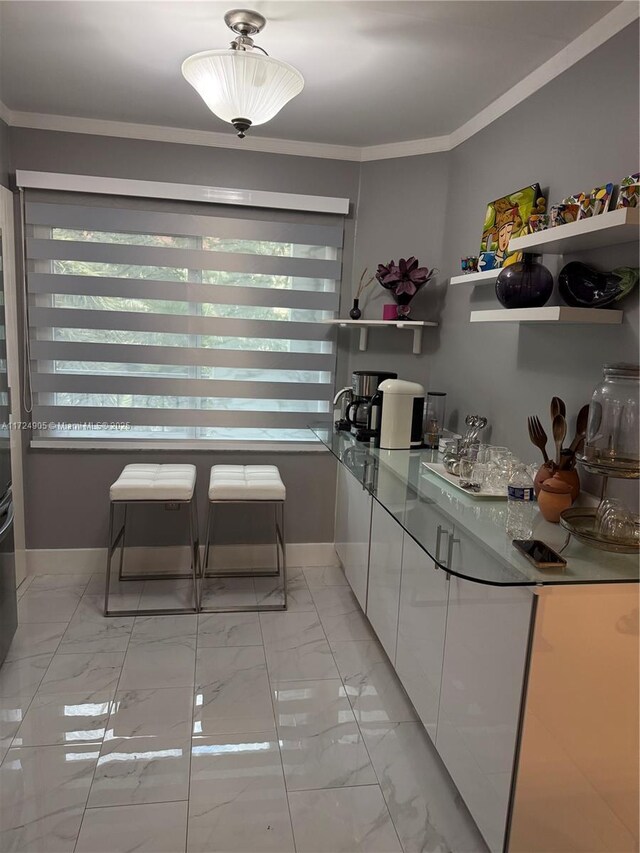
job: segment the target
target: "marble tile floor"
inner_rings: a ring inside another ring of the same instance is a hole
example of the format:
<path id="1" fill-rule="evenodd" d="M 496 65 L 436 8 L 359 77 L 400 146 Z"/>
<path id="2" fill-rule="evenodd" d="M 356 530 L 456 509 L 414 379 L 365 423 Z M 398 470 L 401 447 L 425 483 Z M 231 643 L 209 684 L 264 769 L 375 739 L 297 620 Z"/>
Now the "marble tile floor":
<path id="1" fill-rule="evenodd" d="M 285 612 L 103 618 L 100 611 L 102 577 L 57 574 L 29 577 L 19 592 L 20 625 L 0 674 L 0 850 L 7 853 L 273 853 L 486 853 L 486 847 L 338 568 L 291 569 L 291 608 Z M 274 600 L 278 593 L 271 580 L 221 579 L 209 593 L 231 602 Z M 114 605 L 134 610 L 145 597 L 145 583 L 114 586 Z M 162 606 L 186 594 L 181 585 L 166 581 L 146 591 Z"/>

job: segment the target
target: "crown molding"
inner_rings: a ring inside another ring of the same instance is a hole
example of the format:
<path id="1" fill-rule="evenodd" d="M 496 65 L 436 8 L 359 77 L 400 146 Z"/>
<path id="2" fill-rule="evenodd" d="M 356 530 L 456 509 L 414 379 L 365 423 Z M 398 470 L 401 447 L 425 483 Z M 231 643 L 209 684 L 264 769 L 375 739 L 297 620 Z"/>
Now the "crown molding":
<path id="1" fill-rule="evenodd" d="M 455 148 L 518 105 L 603 44 L 635 20 L 640 16 L 640 6 L 636 0 L 625 0 L 557 53 L 471 119 L 450 134 L 451 148 Z"/>
<path id="2" fill-rule="evenodd" d="M 433 137 L 364 147 L 360 149 L 359 161 L 364 162 L 442 152 L 450 151 L 451 147 L 451 134 L 437 137 Z"/>
<path id="3" fill-rule="evenodd" d="M 363 147 L 249 136 L 240 142 L 230 133 L 198 130 L 49 114 L 32 113 L 12 110 L 0 101 L 0 119 L 10 126 L 43 130 L 222 148 L 292 156 L 299 156 L 357 162 L 366 162 L 450 151 L 501 117 L 585 57 L 638 18 L 640 14 L 640 6 L 636 0 L 625 0 L 518 83 L 457 129 L 447 135 Z"/>
<path id="4" fill-rule="evenodd" d="M 208 147 L 232 148 L 257 152 L 345 160 L 360 161 L 361 151 L 359 147 L 261 137 L 247 137 L 240 141 L 231 132 L 227 133 L 133 123 L 50 114 L 41 114 L 9 110 L 10 124 L 17 127 L 53 131 L 193 145 Z"/>

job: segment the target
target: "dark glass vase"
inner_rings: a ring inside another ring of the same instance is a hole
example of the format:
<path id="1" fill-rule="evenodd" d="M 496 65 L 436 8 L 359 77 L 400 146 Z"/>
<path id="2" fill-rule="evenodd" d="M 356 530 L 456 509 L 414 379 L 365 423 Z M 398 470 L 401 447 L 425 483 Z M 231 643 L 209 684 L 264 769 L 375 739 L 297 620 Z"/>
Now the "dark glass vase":
<path id="1" fill-rule="evenodd" d="M 359 308 L 359 299 L 355 298 L 354 297 L 352 309 L 349 312 L 350 319 L 357 320 L 361 318 L 362 314 L 361 310 Z"/>
<path id="2" fill-rule="evenodd" d="M 553 290 L 553 277 L 548 269 L 541 264 L 535 263 L 530 255 L 525 255 L 523 261 L 505 267 L 498 276 L 495 287 L 498 300 L 507 309 L 542 307 L 548 302 Z"/>
<path id="3" fill-rule="evenodd" d="M 405 293 L 397 294 L 393 291 L 391 291 L 397 306 L 397 315 L 398 319 L 408 319 L 411 311 L 411 302 L 420 290 L 422 285 L 418 285 L 416 288 L 415 293 L 411 294 Z"/>

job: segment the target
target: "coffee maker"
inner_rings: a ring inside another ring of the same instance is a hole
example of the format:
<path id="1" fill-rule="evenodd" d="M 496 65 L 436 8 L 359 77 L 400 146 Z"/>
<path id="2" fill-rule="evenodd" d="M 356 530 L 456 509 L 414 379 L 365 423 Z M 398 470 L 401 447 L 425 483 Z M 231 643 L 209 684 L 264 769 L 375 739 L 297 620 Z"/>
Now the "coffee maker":
<path id="1" fill-rule="evenodd" d="M 346 418 L 351 432 L 358 441 L 367 441 L 375 434 L 371 427 L 371 402 L 378 389 L 379 384 L 386 380 L 397 378 L 397 374 L 386 371 L 354 371 L 352 375 L 352 400 L 347 409 Z"/>
<path id="2" fill-rule="evenodd" d="M 368 440 L 366 433 L 369 427 L 370 402 L 377 390 L 379 384 L 386 379 L 398 377 L 396 373 L 385 371 L 354 371 L 352 375 L 352 382 L 350 386 L 346 386 L 337 392 L 333 401 L 334 409 L 340 404 L 340 410 L 335 421 L 336 430 L 350 431 L 360 440 Z"/>

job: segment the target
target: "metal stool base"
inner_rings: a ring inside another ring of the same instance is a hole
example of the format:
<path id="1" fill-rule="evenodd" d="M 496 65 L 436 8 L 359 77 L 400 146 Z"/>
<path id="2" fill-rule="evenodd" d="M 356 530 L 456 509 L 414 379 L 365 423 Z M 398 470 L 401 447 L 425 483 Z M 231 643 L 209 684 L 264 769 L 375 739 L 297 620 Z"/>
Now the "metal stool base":
<path id="1" fill-rule="evenodd" d="M 199 609 L 199 591 L 198 580 L 201 574 L 200 548 L 198 534 L 197 512 L 194 495 L 189 501 L 170 501 L 170 503 L 187 507 L 189 512 L 189 524 L 191 563 L 191 571 L 183 573 L 169 573 L 125 574 L 123 570 L 128 505 L 150 504 L 155 505 L 164 505 L 168 501 L 111 501 L 110 506 L 109 533 L 105 586 L 104 616 L 175 615 L 197 613 Z M 120 554 L 118 574 L 118 581 L 134 581 L 188 579 L 192 580 L 194 605 L 192 608 L 143 608 L 136 610 L 109 610 L 109 602 L 112 558 L 120 543 Z M 116 504 L 124 507 L 123 524 L 114 539 L 113 532 Z"/>
<path id="2" fill-rule="evenodd" d="M 287 582 L 286 551 L 284 535 L 284 501 L 265 501 L 261 500 L 231 501 L 209 501 L 205 547 L 204 565 L 201 569 L 199 598 L 200 604 L 199 613 L 254 612 L 282 611 L 287 609 Z M 253 504 L 274 506 L 274 515 L 276 558 L 277 567 L 275 572 L 271 571 L 267 572 L 244 571 L 240 572 L 208 572 L 212 525 L 213 527 L 213 508 L 217 505 L 241 504 L 248 505 Z M 204 607 L 202 603 L 202 586 L 205 579 L 210 578 L 237 577 L 253 578 L 276 577 L 282 577 L 282 586 L 283 604 L 273 604 L 239 605 L 223 607 Z"/>

